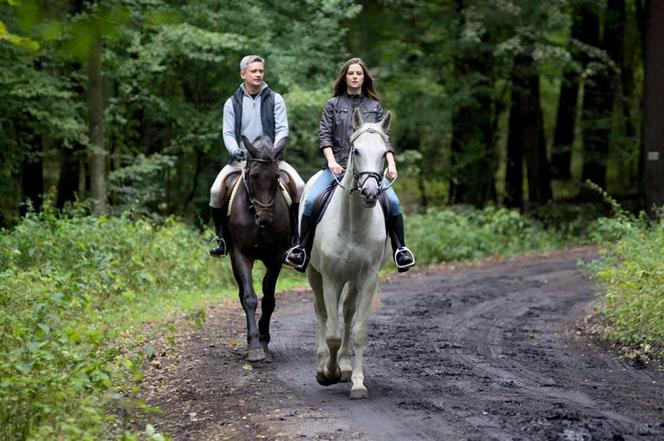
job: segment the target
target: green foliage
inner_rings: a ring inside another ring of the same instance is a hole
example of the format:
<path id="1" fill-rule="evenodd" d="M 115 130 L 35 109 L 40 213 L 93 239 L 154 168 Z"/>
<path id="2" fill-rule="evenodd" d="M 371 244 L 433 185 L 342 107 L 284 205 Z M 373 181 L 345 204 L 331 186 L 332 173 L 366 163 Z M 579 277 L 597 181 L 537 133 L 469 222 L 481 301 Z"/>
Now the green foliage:
<path id="1" fill-rule="evenodd" d="M 205 254 L 205 243 L 197 232 L 171 219 L 160 227 L 143 220 L 134 221 L 125 217 L 105 218 L 57 216 L 48 206 L 39 216 L 31 214 L 12 230 L 0 232 L 0 324 L 0 438 L 10 440 L 64 439 L 69 440 L 122 438 L 110 428 L 116 424 L 106 409 L 127 406 L 125 396 L 130 397 L 134 381 L 141 378 L 140 369 L 144 352 L 133 348 L 131 340 L 121 350 L 116 343 L 136 308 L 177 296 L 182 292 L 193 289 L 204 289 L 218 283 L 232 284 L 229 268 L 219 274 Z"/>
<path id="2" fill-rule="evenodd" d="M 651 227 L 643 222 L 635 222 L 624 219 L 618 223 L 623 224 L 621 230 L 621 239 L 616 243 L 603 247 L 603 257 L 589 267 L 601 285 L 605 300 L 602 311 L 607 321 L 606 335 L 610 339 L 633 345 L 651 345 L 660 348 L 664 357 L 664 280 L 664 262 L 661 257 L 664 247 L 664 225 L 661 221 Z"/>
<path id="3" fill-rule="evenodd" d="M 516 211 L 490 206 L 480 210 L 472 209 L 457 209 L 429 210 L 425 215 L 409 217 L 407 221 L 407 238 L 409 246 L 415 251 L 418 262 L 425 264 L 446 261 L 471 260 L 489 256 L 504 256 L 532 250 L 547 250 L 559 247 L 567 243 L 569 238 L 559 231 L 554 229 L 547 230 L 538 222 L 524 217 Z"/>

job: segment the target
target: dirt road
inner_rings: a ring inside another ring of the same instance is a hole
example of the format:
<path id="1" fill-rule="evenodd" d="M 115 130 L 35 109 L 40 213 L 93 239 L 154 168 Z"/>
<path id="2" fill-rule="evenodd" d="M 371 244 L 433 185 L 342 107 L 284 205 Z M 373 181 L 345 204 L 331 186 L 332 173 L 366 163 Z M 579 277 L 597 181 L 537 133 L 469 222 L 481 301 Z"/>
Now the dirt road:
<path id="1" fill-rule="evenodd" d="M 154 426 L 177 440 L 401 440 L 664 440 L 664 373 L 653 366 L 631 365 L 594 343 L 578 329 L 596 290 L 576 261 L 596 256 L 592 249 L 577 250 L 529 256 L 471 266 L 408 274 L 381 285 L 382 309 L 370 317 L 365 376 L 370 398 L 353 402 L 348 398 L 349 384 L 320 387 L 314 377 L 316 323 L 310 291 L 278 295 L 271 345 L 275 362 L 250 365 L 244 362 L 244 317 L 239 303 L 213 308 L 203 329 L 182 336 L 178 351 L 160 358 L 161 368 L 149 370 L 146 381 L 148 402 L 163 409 Z"/>

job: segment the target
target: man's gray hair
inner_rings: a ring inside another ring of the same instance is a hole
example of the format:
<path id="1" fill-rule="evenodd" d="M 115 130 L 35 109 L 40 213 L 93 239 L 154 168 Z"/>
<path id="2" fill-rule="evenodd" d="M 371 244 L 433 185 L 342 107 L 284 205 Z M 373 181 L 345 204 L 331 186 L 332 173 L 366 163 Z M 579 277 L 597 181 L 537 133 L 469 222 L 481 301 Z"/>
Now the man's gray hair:
<path id="1" fill-rule="evenodd" d="M 248 66 L 250 64 L 254 62 L 260 62 L 264 64 L 265 64 L 264 59 L 261 57 L 257 55 L 248 55 L 244 57 L 243 57 L 240 63 L 240 71 L 244 71 Z"/>

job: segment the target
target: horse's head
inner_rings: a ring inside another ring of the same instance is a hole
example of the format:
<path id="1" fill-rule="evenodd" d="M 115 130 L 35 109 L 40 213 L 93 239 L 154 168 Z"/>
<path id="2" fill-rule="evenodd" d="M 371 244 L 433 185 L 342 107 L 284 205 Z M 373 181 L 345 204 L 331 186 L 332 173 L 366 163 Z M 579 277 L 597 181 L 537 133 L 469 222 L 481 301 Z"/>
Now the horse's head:
<path id="1" fill-rule="evenodd" d="M 273 222 L 274 215 L 274 205 L 279 185 L 279 176 L 278 157 L 287 145 L 287 138 L 282 138 L 275 148 L 268 137 L 264 136 L 259 137 L 252 143 L 244 135 L 242 139 L 247 152 L 246 163 L 244 173 L 244 181 L 249 199 L 254 212 L 256 224 L 260 227 L 265 227 Z"/>
<path id="2" fill-rule="evenodd" d="M 386 133 L 389 128 L 391 120 L 391 115 L 388 111 L 383 120 L 377 123 L 364 123 L 357 108 L 353 115 L 353 124 L 356 130 L 351 139 L 351 153 L 348 168 L 348 172 L 352 173 L 354 183 L 353 187 L 358 190 L 362 204 L 366 207 L 373 207 L 384 190 L 381 185 L 385 168 L 385 157 L 388 150 L 387 143 L 388 137 Z"/>

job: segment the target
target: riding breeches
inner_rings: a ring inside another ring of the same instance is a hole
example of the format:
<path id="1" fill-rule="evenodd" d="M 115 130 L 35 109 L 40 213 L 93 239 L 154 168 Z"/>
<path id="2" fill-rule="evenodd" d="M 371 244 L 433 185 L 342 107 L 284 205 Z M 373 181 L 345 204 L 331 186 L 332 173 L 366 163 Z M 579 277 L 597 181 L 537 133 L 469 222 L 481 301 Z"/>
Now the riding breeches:
<path id="1" fill-rule="evenodd" d="M 216 208 L 221 208 L 221 198 L 226 189 L 222 193 L 222 185 L 225 185 L 226 178 L 231 174 L 237 172 L 241 172 L 244 166 L 244 162 L 239 162 L 235 161 L 224 166 L 217 176 L 210 190 L 210 199 L 209 206 Z M 297 192 L 296 198 L 293 199 L 298 202 L 304 190 L 305 183 L 296 170 L 289 164 L 285 161 L 279 161 L 278 165 L 281 170 L 288 175 L 293 182 Z"/>
<path id="2" fill-rule="evenodd" d="M 318 197 L 324 190 L 335 182 L 335 177 L 329 169 L 325 168 L 312 185 L 309 190 L 304 201 L 303 214 L 309 216 L 311 215 L 314 203 Z M 385 192 L 386 197 L 390 208 L 390 215 L 396 215 L 401 214 L 400 202 L 395 192 L 391 186 Z M 382 183 L 383 187 L 389 185 L 389 181 L 383 177 Z M 337 175 L 337 180 L 341 180 L 343 173 Z"/>

